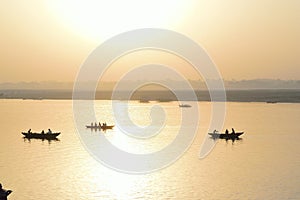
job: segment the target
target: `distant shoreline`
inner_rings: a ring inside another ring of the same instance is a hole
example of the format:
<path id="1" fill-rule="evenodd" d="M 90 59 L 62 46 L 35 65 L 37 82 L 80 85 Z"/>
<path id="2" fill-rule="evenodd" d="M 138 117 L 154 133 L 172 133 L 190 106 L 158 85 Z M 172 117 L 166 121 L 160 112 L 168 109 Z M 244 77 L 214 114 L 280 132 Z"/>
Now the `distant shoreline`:
<path id="1" fill-rule="evenodd" d="M 249 90 L 226 90 L 227 102 L 256 102 L 279 103 L 300 103 L 300 89 L 254 89 Z M 45 99 L 62 100 L 72 100 L 72 90 L 0 90 L 0 99 L 25 99 L 41 100 Z M 173 101 L 177 101 L 176 96 L 171 91 L 167 91 L 159 90 L 155 91 L 151 90 L 152 91 L 135 91 L 131 97 L 131 100 L 153 101 L 164 102 Z M 209 93 L 207 90 L 198 90 L 195 91 L 198 101 L 211 101 Z M 112 91 L 97 91 L 95 97 L 96 100 L 111 100 Z M 126 100 L 126 98 L 128 91 L 119 91 L 115 93 L 115 98 L 112 100 Z M 183 96 L 183 101 L 189 101 L 194 100 L 190 97 L 190 93 L 186 91 L 179 91 L 181 90 L 175 92 Z M 82 96 L 85 97 L 85 92 L 82 92 Z M 81 98 L 82 100 L 88 98 Z"/>

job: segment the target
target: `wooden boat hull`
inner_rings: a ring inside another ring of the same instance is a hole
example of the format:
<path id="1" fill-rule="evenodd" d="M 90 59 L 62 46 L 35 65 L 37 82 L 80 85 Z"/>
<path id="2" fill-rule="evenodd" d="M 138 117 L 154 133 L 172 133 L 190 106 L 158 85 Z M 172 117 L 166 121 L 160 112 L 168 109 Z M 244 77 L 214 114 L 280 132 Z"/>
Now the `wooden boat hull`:
<path id="1" fill-rule="evenodd" d="M 111 129 L 115 126 L 114 125 L 106 126 L 93 126 L 87 125 L 86 128 L 95 129 Z"/>
<path id="2" fill-rule="evenodd" d="M 213 138 L 228 139 L 235 139 L 240 138 L 238 137 L 244 133 L 245 132 L 237 132 L 233 134 L 229 133 L 230 134 L 221 133 L 207 133 Z"/>
<path id="3" fill-rule="evenodd" d="M 46 134 L 48 133 L 41 134 L 43 133 L 34 133 L 22 132 L 22 134 L 23 134 L 25 138 L 29 138 L 42 139 L 46 139 L 50 140 L 52 139 L 56 139 L 57 136 L 60 135 L 60 132 L 56 133 Z"/>

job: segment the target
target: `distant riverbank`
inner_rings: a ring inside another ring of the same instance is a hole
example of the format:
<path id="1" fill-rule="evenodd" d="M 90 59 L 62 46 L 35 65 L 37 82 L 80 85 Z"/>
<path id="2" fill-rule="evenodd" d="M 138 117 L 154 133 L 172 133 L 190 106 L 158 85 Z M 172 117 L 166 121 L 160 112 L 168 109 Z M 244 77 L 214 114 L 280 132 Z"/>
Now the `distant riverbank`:
<path id="1" fill-rule="evenodd" d="M 272 89 L 270 90 L 230 90 L 226 91 L 227 101 L 234 102 L 257 102 L 280 103 L 300 103 L 300 89 Z M 0 99 L 34 99 L 38 100 L 47 99 L 72 99 L 72 90 L 0 90 Z M 159 101 L 163 102 L 170 101 L 177 101 L 176 96 L 170 91 L 152 91 L 135 91 L 131 97 L 131 100 L 138 100 Z M 95 99 L 100 100 L 110 100 L 112 96 L 112 91 L 97 91 L 95 95 Z M 210 101 L 210 96 L 208 91 L 204 90 L 195 91 L 198 101 Z M 125 100 L 128 93 L 128 91 L 119 91 L 115 93 L 115 100 Z M 184 98 L 181 100 L 188 101 L 192 100 L 192 99 L 187 91 L 176 91 L 176 93 L 180 93 Z"/>

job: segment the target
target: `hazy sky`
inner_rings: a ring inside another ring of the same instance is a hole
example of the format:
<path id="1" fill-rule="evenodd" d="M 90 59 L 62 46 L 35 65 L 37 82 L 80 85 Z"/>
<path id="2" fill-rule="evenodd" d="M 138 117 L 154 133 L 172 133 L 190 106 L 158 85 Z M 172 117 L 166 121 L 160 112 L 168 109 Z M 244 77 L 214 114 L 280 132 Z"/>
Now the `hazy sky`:
<path id="1" fill-rule="evenodd" d="M 121 32 L 139 28 L 164 28 L 176 31 L 189 37 L 204 47 L 218 67 L 224 79 L 253 79 L 260 78 L 283 79 L 300 79 L 300 0 L 258 0 L 240 1 L 234 0 L 204 1 L 200 0 L 190 1 L 155 0 L 147 1 L 138 0 L 118 1 L 114 0 L 106 1 L 71 1 L 61 0 L 53 1 L 32 0 L 28 1 L 2 0 L 0 4 L 0 21 L 1 25 L 0 40 L 0 70 L 0 82 L 37 81 L 73 81 L 82 63 L 93 49 L 106 39 Z M 118 79 L 129 67 L 146 62 L 164 63 L 177 69 L 189 78 L 194 79 L 199 78 L 187 63 L 173 56 L 152 52 L 146 52 L 122 58 L 107 72 L 106 79 Z"/>

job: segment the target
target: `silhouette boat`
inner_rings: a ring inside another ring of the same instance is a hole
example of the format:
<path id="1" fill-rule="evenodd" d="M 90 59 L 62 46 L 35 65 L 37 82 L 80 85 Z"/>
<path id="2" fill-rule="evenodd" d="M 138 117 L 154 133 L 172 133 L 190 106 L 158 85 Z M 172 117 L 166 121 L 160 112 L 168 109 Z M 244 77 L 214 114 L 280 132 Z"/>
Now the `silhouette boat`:
<path id="1" fill-rule="evenodd" d="M 186 107 L 184 108 L 193 107 L 191 105 L 187 104 L 179 104 L 179 107 Z"/>
<path id="2" fill-rule="evenodd" d="M 25 138 L 29 138 L 30 140 L 30 138 L 41 139 L 53 140 L 56 139 L 57 136 L 60 135 L 60 132 L 54 133 L 40 133 L 26 132 L 22 132 L 22 134 L 23 134 Z"/>
<path id="3" fill-rule="evenodd" d="M 276 101 L 266 101 L 266 103 L 274 104 L 278 102 Z"/>
<path id="4" fill-rule="evenodd" d="M 245 132 L 241 132 L 229 133 L 228 134 L 224 133 L 212 132 L 214 133 L 208 133 L 212 138 L 217 139 L 215 138 L 224 139 L 238 139 L 240 135 L 241 135 Z"/>
<path id="5" fill-rule="evenodd" d="M 115 126 L 113 125 L 104 125 L 98 126 L 100 125 L 93 126 L 95 125 L 91 126 L 93 125 L 86 125 L 86 128 L 95 129 L 105 129 L 103 130 L 109 129 L 111 129 Z"/>
<path id="6" fill-rule="evenodd" d="M 148 98 L 142 98 L 138 101 L 141 103 L 149 103 L 150 102 Z"/>

